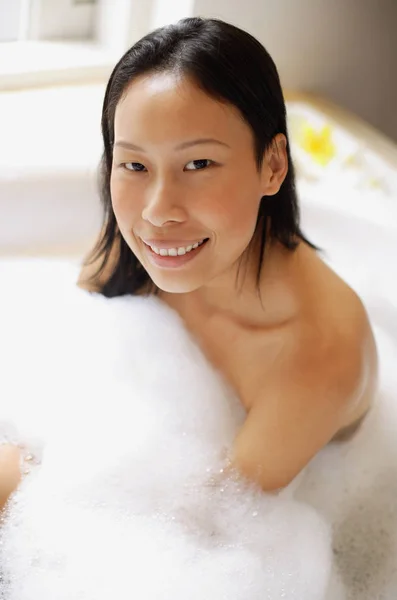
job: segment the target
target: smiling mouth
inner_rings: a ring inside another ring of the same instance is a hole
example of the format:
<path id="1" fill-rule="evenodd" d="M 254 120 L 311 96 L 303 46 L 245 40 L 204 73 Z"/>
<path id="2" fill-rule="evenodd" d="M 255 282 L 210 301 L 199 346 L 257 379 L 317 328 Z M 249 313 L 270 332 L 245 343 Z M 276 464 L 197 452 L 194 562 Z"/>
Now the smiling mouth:
<path id="1" fill-rule="evenodd" d="M 201 243 L 197 243 L 196 247 L 192 246 L 190 250 L 185 251 L 185 253 L 177 254 L 178 253 L 169 254 L 167 249 L 167 254 L 163 255 L 156 252 L 147 244 L 143 242 L 144 247 L 150 258 L 150 261 L 157 266 L 162 267 L 179 267 L 192 260 L 199 254 L 200 254 L 209 241 L 209 238 L 204 238 Z"/>
<path id="2" fill-rule="evenodd" d="M 196 242 L 189 243 L 185 246 L 179 246 L 167 248 L 160 248 L 153 244 L 149 244 L 144 241 L 145 246 L 151 250 L 155 254 L 159 256 L 166 257 L 174 257 L 183 256 L 195 250 L 206 243 L 210 238 L 204 238 Z"/>

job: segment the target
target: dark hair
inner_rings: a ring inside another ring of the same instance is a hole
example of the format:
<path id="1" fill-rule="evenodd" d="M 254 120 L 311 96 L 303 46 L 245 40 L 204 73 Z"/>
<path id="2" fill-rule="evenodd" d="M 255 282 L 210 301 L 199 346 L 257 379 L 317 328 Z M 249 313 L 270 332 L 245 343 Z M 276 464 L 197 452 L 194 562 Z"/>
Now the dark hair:
<path id="1" fill-rule="evenodd" d="M 299 224 L 300 219 L 294 172 L 287 131 L 285 103 L 276 66 L 265 48 L 250 34 L 219 19 L 196 18 L 183 18 L 177 23 L 156 29 L 142 38 L 127 51 L 115 66 L 108 82 L 104 99 L 101 124 L 104 148 L 99 171 L 100 196 L 104 211 L 102 235 L 82 265 L 87 266 L 101 258 L 101 263 L 96 272 L 87 281 L 92 282 L 100 278 L 106 267 L 112 251 L 118 247 L 116 264 L 112 265 L 110 275 L 99 288 L 99 292 L 108 297 L 137 293 L 148 286 L 154 294 L 158 290 L 121 235 L 112 207 L 110 188 L 114 134 L 114 119 L 116 107 L 132 81 L 142 74 L 165 72 L 176 72 L 190 78 L 202 90 L 215 99 L 232 104 L 239 109 L 242 116 L 253 132 L 255 158 L 258 170 L 262 165 L 264 152 L 269 148 L 276 133 L 282 133 L 287 137 L 288 172 L 277 194 L 263 197 L 261 201 L 254 235 L 246 253 L 247 258 L 255 241 L 259 241 L 260 246 L 257 280 L 258 289 L 267 240 L 276 239 L 291 251 L 296 250 L 298 237 L 316 250 L 321 250 L 304 237 Z M 268 216 L 269 228 L 267 233 Z"/>

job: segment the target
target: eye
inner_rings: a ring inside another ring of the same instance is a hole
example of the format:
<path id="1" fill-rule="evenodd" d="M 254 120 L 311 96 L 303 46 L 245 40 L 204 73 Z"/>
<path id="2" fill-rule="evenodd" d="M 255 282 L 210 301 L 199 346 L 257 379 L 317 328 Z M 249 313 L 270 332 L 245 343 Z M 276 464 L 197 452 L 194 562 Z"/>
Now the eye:
<path id="1" fill-rule="evenodd" d="M 190 165 L 192 164 L 196 166 L 197 168 L 190 169 L 190 168 L 186 170 L 202 170 L 209 166 L 207 163 L 212 163 L 214 162 L 209 159 L 200 159 L 191 161 L 186 165 Z"/>
<path id="2" fill-rule="evenodd" d="M 125 169 L 129 171 L 136 172 L 140 172 L 144 170 L 146 168 L 140 163 L 135 162 L 132 162 L 128 163 L 122 163 L 121 167 L 122 166 Z"/>

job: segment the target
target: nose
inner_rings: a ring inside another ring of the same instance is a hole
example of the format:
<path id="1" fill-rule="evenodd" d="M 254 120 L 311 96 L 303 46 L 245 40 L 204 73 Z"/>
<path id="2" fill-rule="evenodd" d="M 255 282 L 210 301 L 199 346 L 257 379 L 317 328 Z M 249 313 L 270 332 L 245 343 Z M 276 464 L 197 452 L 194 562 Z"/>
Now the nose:
<path id="1" fill-rule="evenodd" d="M 180 223 L 186 221 L 186 212 L 179 201 L 175 186 L 162 182 L 157 184 L 155 188 L 148 190 L 148 197 L 142 212 L 142 219 L 149 222 L 153 225 L 159 227 L 163 226 L 168 223 Z"/>

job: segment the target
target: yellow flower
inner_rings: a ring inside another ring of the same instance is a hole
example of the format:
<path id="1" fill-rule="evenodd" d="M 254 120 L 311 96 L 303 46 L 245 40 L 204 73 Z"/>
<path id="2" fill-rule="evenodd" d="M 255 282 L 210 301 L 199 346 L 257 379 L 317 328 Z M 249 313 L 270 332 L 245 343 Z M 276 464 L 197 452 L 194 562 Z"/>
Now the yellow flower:
<path id="1" fill-rule="evenodd" d="M 323 126 L 321 130 L 317 131 L 309 124 L 304 124 L 300 138 L 300 144 L 304 150 L 310 154 L 315 161 L 324 166 L 328 164 L 336 155 L 336 147 L 332 139 L 332 129 L 330 125 Z"/>

